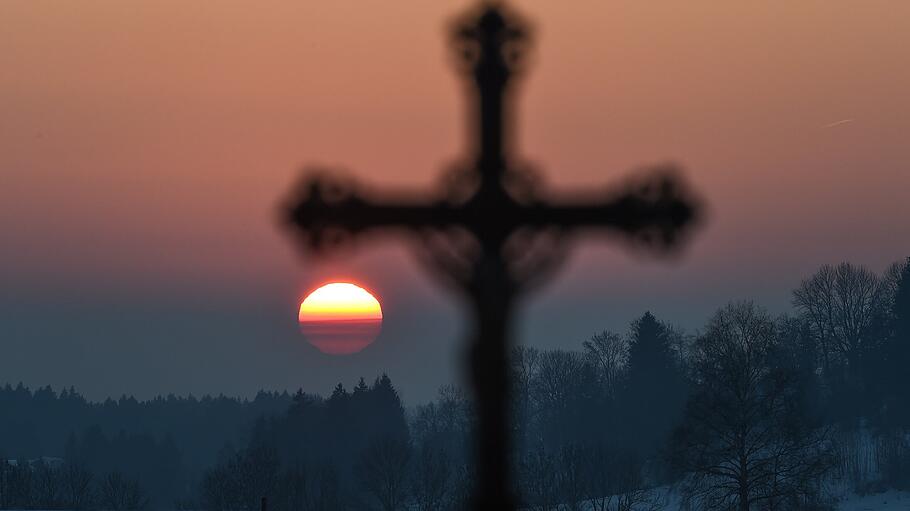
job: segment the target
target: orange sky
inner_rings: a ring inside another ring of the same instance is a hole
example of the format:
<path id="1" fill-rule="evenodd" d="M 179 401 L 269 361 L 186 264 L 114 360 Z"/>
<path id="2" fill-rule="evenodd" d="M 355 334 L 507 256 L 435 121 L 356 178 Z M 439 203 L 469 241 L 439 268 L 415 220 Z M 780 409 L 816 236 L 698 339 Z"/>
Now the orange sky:
<path id="1" fill-rule="evenodd" d="M 255 6 L 239 1 L 197 4 L 166 0 L 152 2 L 7 0 L 0 5 L 0 70 L 0 167 L 3 171 L 0 229 L 11 239 L 3 256 L 25 271 L 58 272 L 87 271 L 242 274 L 280 261 L 279 273 L 293 267 L 269 215 L 302 163 L 336 163 L 377 181 L 427 184 L 462 150 L 462 102 L 441 35 L 444 22 L 466 2 L 320 2 L 266 1 Z M 539 50 L 522 101 L 522 154 L 541 164 L 553 181 L 567 184 L 604 182 L 640 164 L 672 158 L 686 165 L 694 182 L 711 200 L 717 218 L 704 242 L 716 257 L 740 253 L 743 231 L 761 246 L 776 245 L 765 256 L 784 259 L 780 244 L 803 259 L 834 251 L 880 263 L 908 245 L 897 245 L 893 217 L 910 212 L 899 185 L 909 186 L 910 68 L 907 63 L 910 4 L 895 1 L 843 2 L 818 1 L 739 4 L 711 1 L 676 3 L 535 2 L 518 4 L 538 24 Z M 850 246 L 869 246 L 844 252 L 842 230 L 872 227 L 850 237 Z M 821 127 L 844 118 L 855 121 L 832 128 Z"/>
<path id="2" fill-rule="evenodd" d="M 188 288 L 238 294 L 274 294 L 292 304 L 307 285 L 340 274 L 358 276 L 386 296 L 389 287 L 413 289 L 418 297 L 431 292 L 400 250 L 389 245 L 328 266 L 302 265 L 276 224 L 276 208 L 305 162 L 339 164 L 365 179 L 386 184 L 426 186 L 464 150 L 463 98 L 443 41 L 445 22 L 469 3 L 416 0 L 339 2 L 223 0 L 216 2 L 90 0 L 83 2 L 4 0 L 0 7 L 0 278 L 11 295 L 50 289 L 91 295 L 111 288 L 128 295 Z M 818 265 L 848 259 L 878 269 L 910 253 L 910 230 L 899 219 L 910 218 L 910 99 L 910 1 L 626 2 L 533 0 L 514 3 L 537 24 L 538 50 L 520 101 L 520 154 L 538 164 L 553 184 L 566 187 L 614 181 L 641 164 L 673 160 L 684 164 L 694 185 L 710 203 L 711 219 L 681 263 L 668 269 L 615 248 L 585 248 L 554 287 L 533 307 L 558 307 L 570 297 L 623 293 L 638 308 L 647 292 L 680 302 L 697 283 L 706 304 L 758 295 L 786 303 L 789 289 Z M 616 297 L 598 303 L 602 309 L 615 305 Z"/>

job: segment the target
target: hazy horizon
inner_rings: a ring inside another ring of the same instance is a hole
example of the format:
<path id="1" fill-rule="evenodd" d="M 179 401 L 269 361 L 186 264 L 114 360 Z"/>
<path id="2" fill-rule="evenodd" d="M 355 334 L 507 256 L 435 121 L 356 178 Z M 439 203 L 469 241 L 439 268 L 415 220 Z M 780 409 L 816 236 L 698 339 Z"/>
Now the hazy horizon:
<path id="1" fill-rule="evenodd" d="M 444 28 L 470 2 L 306 3 L 278 0 L 253 7 L 235 0 L 196 6 L 172 0 L 126 4 L 112 0 L 72 3 L 14 0 L 1 4 L 0 97 L 0 382 L 76 387 L 92 397 L 176 393 L 250 395 L 261 388 L 329 392 L 334 384 L 388 372 L 409 403 L 423 402 L 458 375 L 464 326 L 459 307 L 411 261 L 407 244 L 395 239 L 362 245 L 346 259 L 323 262 L 302 259 L 278 224 L 278 209 L 306 163 L 333 164 L 370 183 L 421 188 L 434 184 L 446 166 L 464 156 L 464 91 L 453 70 Z M 910 254 L 910 237 L 900 219 L 909 217 L 910 105 L 910 69 L 906 64 L 908 4 L 889 2 L 769 2 L 747 6 L 697 0 L 683 5 L 577 3 L 569 6 L 537 0 L 515 5 L 535 25 L 536 50 L 519 98 L 517 154 L 536 165 L 556 189 L 618 183 L 643 165 L 677 161 L 709 207 L 708 221 L 679 260 L 664 262 L 594 239 L 579 246 L 559 278 L 532 298 L 520 315 L 519 340 L 538 347 L 577 347 L 588 336 L 606 328 L 621 331 L 645 311 L 692 331 L 729 300 L 752 299 L 776 314 L 788 310 L 791 290 L 823 264 L 849 261 L 879 271 Z M 359 356 L 323 356 L 300 336 L 295 309 L 305 292 L 328 279 L 354 279 L 377 291 L 386 314 L 381 337 Z"/>

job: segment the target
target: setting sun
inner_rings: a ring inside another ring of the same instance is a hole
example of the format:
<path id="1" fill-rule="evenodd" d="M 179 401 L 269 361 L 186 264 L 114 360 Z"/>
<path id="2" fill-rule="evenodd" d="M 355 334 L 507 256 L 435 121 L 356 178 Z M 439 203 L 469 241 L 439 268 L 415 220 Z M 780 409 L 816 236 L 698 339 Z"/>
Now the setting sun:
<path id="1" fill-rule="evenodd" d="M 313 291 L 304 299 L 299 308 L 298 318 L 302 331 L 310 343 L 322 352 L 329 354 L 352 354 L 360 351 L 373 342 L 380 330 L 383 316 L 380 303 L 372 294 L 355 284 L 337 282 L 324 285 Z"/>

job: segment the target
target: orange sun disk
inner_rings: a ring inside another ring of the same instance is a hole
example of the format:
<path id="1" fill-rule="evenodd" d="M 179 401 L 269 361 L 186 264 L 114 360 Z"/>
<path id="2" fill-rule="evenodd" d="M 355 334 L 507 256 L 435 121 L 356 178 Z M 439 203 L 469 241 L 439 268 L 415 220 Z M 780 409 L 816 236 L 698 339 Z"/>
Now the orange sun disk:
<path id="1" fill-rule="evenodd" d="M 339 282 L 323 285 L 309 294 L 300 305 L 298 318 L 302 332 L 310 343 L 325 354 L 342 355 L 357 353 L 373 342 L 380 331 L 383 316 L 380 303 L 372 294 L 355 284 Z"/>

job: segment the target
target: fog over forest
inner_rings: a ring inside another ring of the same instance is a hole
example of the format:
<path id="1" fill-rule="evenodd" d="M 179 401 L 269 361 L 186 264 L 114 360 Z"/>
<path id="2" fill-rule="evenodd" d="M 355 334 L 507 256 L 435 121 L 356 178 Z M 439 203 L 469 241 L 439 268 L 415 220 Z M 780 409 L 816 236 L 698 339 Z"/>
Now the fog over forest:
<path id="1" fill-rule="evenodd" d="M 530 510 L 787 509 L 834 509 L 842 499 L 888 491 L 910 491 L 910 386 L 905 383 L 910 360 L 910 259 L 898 262 L 880 274 L 850 263 L 822 267 L 793 287 L 791 312 L 774 318 L 758 303 L 740 299 L 721 305 L 697 332 L 685 332 L 645 311 L 622 332 L 598 331 L 573 349 L 543 350 L 517 345 L 511 355 L 517 492 L 523 507 Z M 0 509 L 147 509 L 256 510 L 266 496 L 271 508 L 288 511 L 333 510 L 463 509 L 471 490 L 473 413 L 470 398 L 458 385 L 443 385 L 434 401 L 414 406 L 402 402 L 393 380 L 384 374 L 339 383 L 329 396 L 297 392 L 261 392 L 252 400 L 218 396 L 163 396 L 143 402 L 127 396 L 90 403 L 74 389 L 28 388 L 7 383 L 0 395 Z"/>

